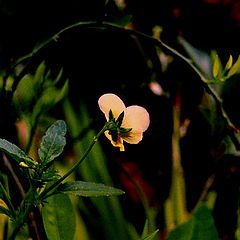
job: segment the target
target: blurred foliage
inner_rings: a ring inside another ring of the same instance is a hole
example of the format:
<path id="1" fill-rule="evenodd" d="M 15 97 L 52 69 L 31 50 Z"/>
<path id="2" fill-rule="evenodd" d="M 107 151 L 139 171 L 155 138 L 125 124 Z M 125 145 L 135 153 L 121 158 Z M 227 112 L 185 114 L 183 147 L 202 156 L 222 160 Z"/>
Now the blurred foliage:
<path id="1" fill-rule="evenodd" d="M 22 187 L 26 192 L 29 188 L 29 180 L 22 177 L 26 172 L 23 166 L 20 171 L 18 165 L 22 160 L 14 162 L 15 153 L 23 150 L 27 156 L 36 157 L 36 161 L 43 160 L 37 154 L 44 131 L 58 119 L 64 119 L 67 125 L 66 146 L 63 155 L 57 157 L 55 162 L 50 161 L 54 169 L 61 167 L 61 176 L 81 157 L 97 132 L 103 126 L 104 120 L 97 106 L 97 100 L 104 93 L 111 92 L 120 96 L 128 106 L 133 104 L 144 106 L 150 114 L 151 122 L 142 142 L 137 145 L 127 145 L 124 154 L 115 149 L 102 137 L 75 173 L 71 180 L 103 183 L 109 186 L 117 186 L 125 191 L 125 195 L 118 197 L 85 198 L 80 196 L 73 199 L 55 195 L 43 209 L 44 226 L 41 217 L 41 211 L 34 212 L 41 239 L 45 239 L 47 231 L 49 239 L 56 239 L 51 227 L 56 227 L 52 222 L 72 226 L 63 232 L 71 234 L 77 223 L 75 239 L 204 239 L 239 239 L 239 183 L 240 119 L 238 111 L 239 103 L 239 73 L 240 69 L 239 46 L 240 37 L 239 10 L 240 0 L 155 1 L 143 2 L 134 0 L 70 1 L 64 3 L 44 0 L 40 2 L 1 0 L 0 5 L 0 113 L 0 139 L 6 139 L 11 145 L 11 150 L 7 151 L 3 142 L 0 148 L 11 156 L 7 162 L 3 153 L 0 157 L 0 183 L 12 199 L 16 199 L 15 207 L 19 205 L 22 198 L 16 178 L 21 180 Z M 7 239 L 7 234 L 11 229 L 11 223 L 0 213 L 0 238 Z M 68 212 L 77 214 L 77 221 L 61 217 L 62 212 L 58 205 L 62 200 L 69 208 Z M 18 239 L 26 239 L 26 235 L 30 235 L 33 239 L 39 239 L 30 225 L 18 234 Z M 6 213 L 6 207 L 0 203 L 0 211 Z M 46 175 L 46 179 L 55 175 L 54 171 Z M 199 204 L 205 201 L 211 209 Z M 56 215 L 47 213 L 52 210 Z"/>

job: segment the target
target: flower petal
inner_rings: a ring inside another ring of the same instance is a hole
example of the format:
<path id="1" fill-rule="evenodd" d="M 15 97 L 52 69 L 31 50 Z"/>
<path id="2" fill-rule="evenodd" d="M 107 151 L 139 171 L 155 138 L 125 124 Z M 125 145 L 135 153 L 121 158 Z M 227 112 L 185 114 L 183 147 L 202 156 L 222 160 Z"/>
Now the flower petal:
<path id="1" fill-rule="evenodd" d="M 121 136 L 120 134 L 121 138 L 128 143 L 133 144 L 137 144 L 142 140 L 143 136 L 142 132 L 131 132 L 133 131 L 130 132 L 121 134 Z"/>
<path id="2" fill-rule="evenodd" d="M 116 142 L 112 140 L 112 136 L 107 132 L 109 131 L 106 131 L 104 132 L 106 137 L 110 140 L 112 145 L 115 147 L 119 147 L 120 149 L 120 151 L 125 151 L 125 149 L 123 143 L 123 139 L 120 137 L 119 136 L 117 141 L 118 142 Z"/>
<path id="3" fill-rule="evenodd" d="M 116 95 L 114 94 L 109 93 L 101 96 L 98 101 L 98 104 L 101 110 L 105 115 L 106 119 L 109 120 L 109 113 L 110 109 L 112 110 L 113 116 L 116 120 L 120 114 L 126 109 L 125 105 L 121 99 Z"/>
<path id="4" fill-rule="evenodd" d="M 130 133 L 144 132 L 148 127 L 150 122 L 150 118 L 148 113 L 146 109 L 142 107 L 135 105 L 131 106 L 126 108 L 126 112 L 121 127 L 126 128 L 132 128 L 132 130 Z"/>

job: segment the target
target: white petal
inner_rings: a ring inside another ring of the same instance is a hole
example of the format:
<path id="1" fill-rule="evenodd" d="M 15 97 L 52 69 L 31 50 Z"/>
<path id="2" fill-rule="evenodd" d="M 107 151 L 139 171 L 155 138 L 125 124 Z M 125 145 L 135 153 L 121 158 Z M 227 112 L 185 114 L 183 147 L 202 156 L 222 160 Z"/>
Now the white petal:
<path id="1" fill-rule="evenodd" d="M 142 132 L 132 132 L 131 130 L 131 132 L 123 134 L 120 135 L 122 139 L 128 143 L 133 144 L 137 144 L 142 140 L 143 136 Z"/>
<path id="2" fill-rule="evenodd" d="M 132 128 L 132 131 L 130 132 L 142 132 L 146 131 L 148 127 L 150 122 L 150 118 L 148 113 L 146 109 L 142 107 L 136 105 L 132 105 L 134 106 L 127 107 L 125 116 L 124 117 L 123 122 L 121 127 L 126 128 Z"/>
<path id="3" fill-rule="evenodd" d="M 113 115 L 116 120 L 120 114 L 126 109 L 125 105 L 121 99 L 116 95 L 114 94 L 109 93 L 101 96 L 98 101 L 98 104 L 101 110 L 105 115 L 106 119 L 109 120 L 109 112 L 111 108 Z"/>

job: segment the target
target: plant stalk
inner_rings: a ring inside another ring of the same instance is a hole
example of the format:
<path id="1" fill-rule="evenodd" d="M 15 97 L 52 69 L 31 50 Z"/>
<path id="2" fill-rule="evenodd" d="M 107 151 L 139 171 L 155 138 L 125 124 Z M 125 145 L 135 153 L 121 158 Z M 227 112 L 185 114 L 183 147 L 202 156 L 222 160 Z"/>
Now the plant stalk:
<path id="1" fill-rule="evenodd" d="M 95 144 L 98 140 L 98 139 L 102 134 L 103 133 L 107 130 L 111 123 L 111 121 L 110 121 L 105 124 L 105 125 L 94 138 L 93 140 L 83 155 L 81 159 L 77 162 L 69 169 L 67 173 L 66 173 L 49 187 L 44 190 L 39 196 L 39 200 L 41 201 L 42 199 L 46 198 L 47 194 L 51 191 L 57 188 L 63 181 L 64 180 L 80 165 L 84 160 Z"/>

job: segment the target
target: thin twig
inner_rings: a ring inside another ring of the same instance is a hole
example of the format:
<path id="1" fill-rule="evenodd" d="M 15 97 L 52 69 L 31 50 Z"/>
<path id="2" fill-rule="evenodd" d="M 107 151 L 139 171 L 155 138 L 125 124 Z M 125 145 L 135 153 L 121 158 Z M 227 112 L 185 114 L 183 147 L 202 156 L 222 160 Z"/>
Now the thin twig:
<path id="1" fill-rule="evenodd" d="M 163 47 L 187 63 L 197 74 L 202 82 L 208 93 L 212 95 L 216 101 L 219 108 L 221 112 L 222 116 L 226 123 L 228 129 L 237 132 L 239 131 L 231 121 L 226 112 L 223 106 L 223 101 L 217 93 L 213 88 L 213 87 L 209 85 L 210 80 L 206 79 L 204 76 L 193 63 L 191 60 L 187 58 L 176 50 L 165 43 L 159 39 L 138 31 L 129 28 L 125 28 L 116 24 L 104 21 L 103 22 L 95 21 L 87 21 L 85 22 L 79 22 L 69 26 L 61 30 L 45 41 L 41 43 L 38 47 L 34 48 L 32 52 L 24 56 L 18 60 L 12 65 L 12 70 L 20 63 L 28 59 L 28 64 L 30 59 L 36 55 L 39 51 L 53 41 L 56 41 L 60 36 L 62 34 L 67 31 L 77 27 L 82 27 L 95 28 L 97 29 L 105 27 L 106 29 L 110 29 L 121 32 L 126 34 L 137 36 L 143 39 L 148 40 L 159 47 Z M 239 144 L 235 144 L 237 149 L 239 149 Z M 17 82 L 14 83 L 14 89 L 17 85 Z M 233 138 L 236 138 L 234 135 Z M 25 71 L 23 68 L 23 72 Z M 238 142 L 237 138 L 236 142 Z"/>
<path id="2" fill-rule="evenodd" d="M 26 197 L 25 196 L 25 192 L 23 187 L 18 177 L 14 171 L 10 162 L 4 153 L 2 153 L 3 161 L 4 159 L 4 164 L 11 174 L 17 186 L 22 198 Z"/>

